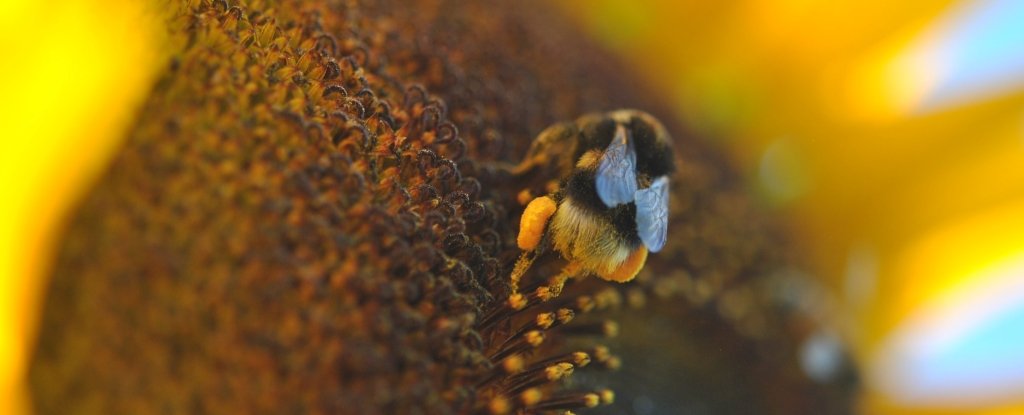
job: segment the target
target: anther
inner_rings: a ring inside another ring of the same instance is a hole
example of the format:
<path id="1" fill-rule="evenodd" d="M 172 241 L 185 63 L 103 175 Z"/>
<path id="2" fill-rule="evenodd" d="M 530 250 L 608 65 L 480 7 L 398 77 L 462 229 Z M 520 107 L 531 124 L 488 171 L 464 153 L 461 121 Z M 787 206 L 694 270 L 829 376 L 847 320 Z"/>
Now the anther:
<path id="1" fill-rule="evenodd" d="M 519 394 L 519 401 L 523 407 L 530 407 L 540 402 L 543 397 L 543 394 L 539 388 L 530 388 L 523 391 Z"/>
<path id="2" fill-rule="evenodd" d="M 534 370 L 529 370 L 511 378 L 508 387 L 508 393 L 513 394 L 518 393 L 524 390 L 548 383 L 556 382 L 570 375 L 574 369 L 574 365 L 567 363 L 559 363 Z"/>
<path id="3" fill-rule="evenodd" d="M 493 415 L 502 415 L 510 413 L 512 409 L 512 406 L 507 397 L 500 395 L 495 397 L 489 402 L 488 407 L 488 411 Z"/>
<path id="4" fill-rule="evenodd" d="M 498 349 L 500 350 L 490 357 L 490 361 L 496 361 L 517 353 L 537 347 L 544 341 L 544 333 L 538 330 L 533 330 L 510 338 Z"/>
<path id="5" fill-rule="evenodd" d="M 580 368 L 587 366 L 591 361 L 590 354 L 580 351 L 563 354 L 547 358 L 536 362 L 530 365 L 531 366 L 523 371 L 529 371 L 559 363 L 567 363 L 571 364 L 575 367 Z"/>
<path id="6" fill-rule="evenodd" d="M 570 394 L 557 396 L 539 403 L 530 409 L 545 411 L 580 408 L 592 408 L 598 406 L 602 400 L 597 393 L 574 393 Z"/>
<path id="7" fill-rule="evenodd" d="M 582 324 L 578 325 L 571 325 L 567 326 L 563 329 L 565 333 L 577 335 L 599 335 L 609 338 L 616 337 L 619 332 L 619 324 L 611 320 L 607 320 L 602 322 Z"/>

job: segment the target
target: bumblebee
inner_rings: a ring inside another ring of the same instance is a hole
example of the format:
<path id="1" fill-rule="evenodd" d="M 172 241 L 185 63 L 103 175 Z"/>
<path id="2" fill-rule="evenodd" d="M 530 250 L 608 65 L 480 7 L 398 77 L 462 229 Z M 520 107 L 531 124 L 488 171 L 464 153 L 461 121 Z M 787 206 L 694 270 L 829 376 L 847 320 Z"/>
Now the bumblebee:
<path id="1" fill-rule="evenodd" d="M 648 253 L 661 251 L 667 239 L 669 177 L 675 170 L 670 138 L 662 124 L 649 114 L 635 110 L 619 110 L 608 113 L 584 115 L 575 121 L 556 124 L 542 131 L 531 145 L 526 157 L 510 171 L 517 177 L 525 180 L 539 175 L 559 178 L 545 186 L 549 194 L 534 198 L 528 192 L 519 196 L 522 203 L 528 202 L 521 219 L 517 243 L 522 252 L 512 271 L 511 279 L 513 299 L 518 296 L 519 282 L 536 258 L 550 250 L 557 251 L 568 263 L 559 274 L 549 280 L 549 285 L 541 289 L 545 298 L 557 297 L 567 279 L 592 274 L 606 280 L 624 282 L 632 280 L 644 266 Z"/>

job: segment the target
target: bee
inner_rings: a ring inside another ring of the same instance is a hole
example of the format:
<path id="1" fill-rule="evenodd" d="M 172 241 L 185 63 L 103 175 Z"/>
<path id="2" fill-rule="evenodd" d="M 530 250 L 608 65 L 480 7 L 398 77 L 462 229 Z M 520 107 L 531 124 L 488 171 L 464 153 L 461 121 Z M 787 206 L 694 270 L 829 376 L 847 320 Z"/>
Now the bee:
<path id="1" fill-rule="evenodd" d="M 542 131 L 530 146 L 526 157 L 510 171 L 516 178 L 557 177 L 546 186 L 548 194 L 534 198 L 528 192 L 520 195 L 521 202 L 527 205 L 521 218 L 517 244 L 522 252 L 511 273 L 512 298 L 523 298 L 518 292 L 519 282 L 536 258 L 552 250 L 557 252 L 569 263 L 541 289 L 546 300 L 557 296 L 568 279 L 592 274 L 606 280 L 624 282 L 632 280 L 644 266 L 649 252 L 658 252 L 664 247 L 667 238 L 669 177 L 676 169 L 669 135 L 661 123 L 649 114 L 635 110 L 619 110 L 606 113 L 585 115 L 572 122 L 559 123 Z"/>

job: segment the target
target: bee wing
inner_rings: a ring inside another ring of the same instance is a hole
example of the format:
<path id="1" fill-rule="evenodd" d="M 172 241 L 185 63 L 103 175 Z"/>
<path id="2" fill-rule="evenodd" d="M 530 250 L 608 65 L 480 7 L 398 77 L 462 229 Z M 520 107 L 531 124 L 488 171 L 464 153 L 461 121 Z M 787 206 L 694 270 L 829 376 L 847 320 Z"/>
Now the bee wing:
<path id="1" fill-rule="evenodd" d="M 637 190 L 635 197 L 637 230 L 639 236 L 650 252 L 658 252 L 663 248 L 667 237 L 668 213 L 668 176 L 661 176 L 653 182 L 649 188 Z"/>
<path id="2" fill-rule="evenodd" d="M 632 142 L 628 137 L 621 123 L 617 128 L 616 133 L 601 159 L 597 169 L 596 178 L 596 188 L 598 196 L 606 206 L 613 207 L 633 201 L 634 196 L 637 192 L 636 169 L 636 153 Z"/>

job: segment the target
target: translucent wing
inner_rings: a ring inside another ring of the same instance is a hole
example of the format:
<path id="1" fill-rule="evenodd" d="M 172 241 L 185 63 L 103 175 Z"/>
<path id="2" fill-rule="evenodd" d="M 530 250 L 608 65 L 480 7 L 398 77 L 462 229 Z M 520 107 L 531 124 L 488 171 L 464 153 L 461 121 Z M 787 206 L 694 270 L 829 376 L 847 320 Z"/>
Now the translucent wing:
<path id="1" fill-rule="evenodd" d="M 613 138 L 605 152 L 597 168 L 596 181 L 596 189 L 599 197 L 606 206 L 613 207 L 633 201 L 634 196 L 637 192 L 636 173 L 636 155 L 635 150 L 625 131 L 624 126 L 619 125 Z"/>
<path id="2" fill-rule="evenodd" d="M 635 195 L 636 215 L 636 220 L 638 235 L 650 252 L 658 252 L 663 248 L 667 237 L 668 213 L 668 176 L 662 176 L 655 180 L 649 188 L 638 190 Z"/>

